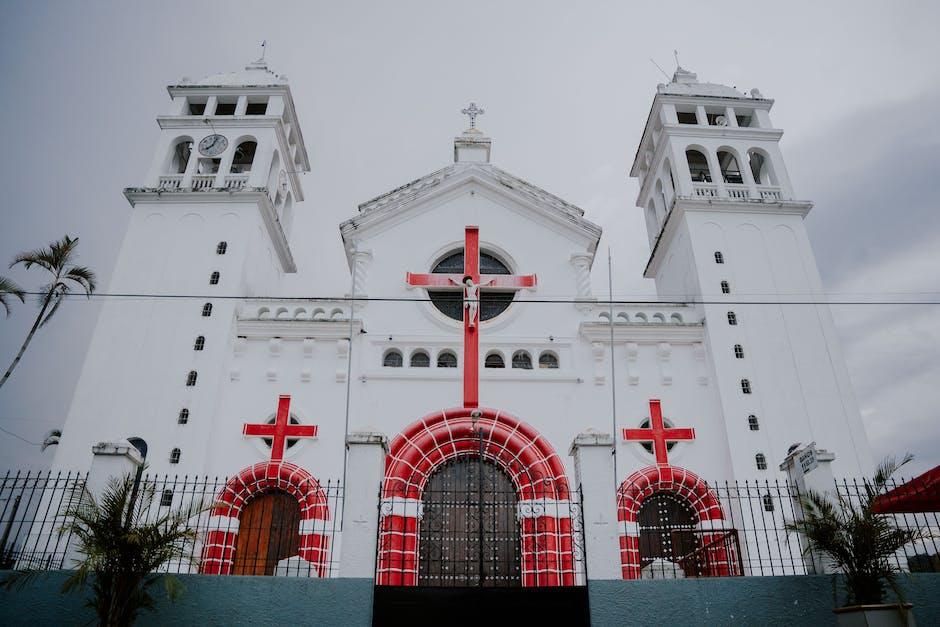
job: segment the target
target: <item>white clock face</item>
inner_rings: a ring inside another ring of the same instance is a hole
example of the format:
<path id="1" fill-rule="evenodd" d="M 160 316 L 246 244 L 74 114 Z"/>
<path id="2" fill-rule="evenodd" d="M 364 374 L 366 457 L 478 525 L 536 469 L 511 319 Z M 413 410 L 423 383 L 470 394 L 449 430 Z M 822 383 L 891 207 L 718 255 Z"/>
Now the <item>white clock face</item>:
<path id="1" fill-rule="evenodd" d="M 219 134 L 213 134 L 205 137 L 199 144 L 199 150 L 201 154 L 209 157 L 213 157 L 218 155 L 225 151 L 228 145 L 228 141 L 227 138 Z"/>

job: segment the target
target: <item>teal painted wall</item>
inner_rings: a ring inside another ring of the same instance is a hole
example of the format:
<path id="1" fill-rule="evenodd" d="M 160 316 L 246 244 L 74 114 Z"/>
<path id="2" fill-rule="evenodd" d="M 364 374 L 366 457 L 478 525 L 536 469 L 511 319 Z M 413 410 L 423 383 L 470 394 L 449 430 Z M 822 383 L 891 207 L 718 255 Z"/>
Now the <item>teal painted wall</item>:
<path id="1" fill-rule="evenodd" d="M 655 581 L 592 581 L 589 587 L 592 624 L 598 627 L 630 625 L 833 625 L 833 578 L 828 576 L 798 576 Z M 169 603 L 160 591 L 157 612 L 142 614 L 139 625 L 238 625 L 281 624 L 356 627 L 371 624 L 372 579 L 314 579 L 180 575 L 186 591 L 176 603 Z M 58 591 L 67 573 L 55 572 L 37 578 L 21 590 L 0 590 L 0 625 L 84 625 L 94 621 L 93 613 L 84 606 L 84 594 L 61 595 Z M 922 625 L 940 625 L 940 574 L 919 574 L 911 580 L 902 581 L 909 601 L 914 603 L 917 622 Z"/>
<path id="2" fill-rule="evenodd" d="M 834 576 L 792 576 L 788 577 L 758 577 L 697 579 L 654 581 L 647 580 L 633 581 L 591 581 L 589 585 L 592 625 L 596 627 L 610 627 L 628 625 L 831 625 L 835 623 L 833 594 Z M 907 599 L 914 604 L 914 615 L 919 625 L 940 625 L 940 573 L 923 573 L 901 581 Z"/>

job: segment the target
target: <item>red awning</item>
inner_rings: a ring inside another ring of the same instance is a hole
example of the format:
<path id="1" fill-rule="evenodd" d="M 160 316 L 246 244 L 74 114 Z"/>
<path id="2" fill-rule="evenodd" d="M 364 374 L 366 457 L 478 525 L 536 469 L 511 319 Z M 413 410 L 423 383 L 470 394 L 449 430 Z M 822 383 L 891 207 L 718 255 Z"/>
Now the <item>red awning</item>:
<path id="1" fill-rule="evenodd" d="M 909 513 L 936 512 L 940 511 L 940 465 L 893 489 L 877 498 L 873 509 L 877 513 Z"/>

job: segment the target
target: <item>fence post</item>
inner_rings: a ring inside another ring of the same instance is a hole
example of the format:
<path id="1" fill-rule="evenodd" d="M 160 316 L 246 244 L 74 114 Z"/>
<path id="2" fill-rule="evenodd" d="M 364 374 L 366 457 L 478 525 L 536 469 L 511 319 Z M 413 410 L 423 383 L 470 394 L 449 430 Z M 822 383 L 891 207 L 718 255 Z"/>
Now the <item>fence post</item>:
<path id="1" fill-rule="evenodd" d="M 129 475 L 134 475 L 143 462 L 143 458 L 137 448 L 126 440 L 111 442 L 100 442 L 92 447 L 93 459 L 86 483 L 86 488 L 95 498 L 99 498 L 111 479 L 115 477 L 122 478 Z"/>
<path id="2" fill-rule="evenodd" d="M 599 580 L 622 579 L 616 506 L 616 489 L 613 464 L 614 438 L 608 434 L 588 431 L 578 435 L 571 444 L 569 455 L 574 456 L 576 482 L 581 484 L 587 578 Z"/>
<path id="3" fill-rule="evenodd" d="M 817 449 L 815 442 L 791 450 L 780 466 L 780 470 L 786 472 L 790 482 L 800 494 L 805 494 L 809 491 L 817 492 L 832 501 L 837 500 L 837 487 L 830 463 L 835 459 L 835 455 L 823 449 Z M 822 575 L 833 571 L 826 559 L 814 552 L 804 554 L 804 562 L 809 571 Z M 798 521 L 804 518 L 803 504 L 797 500 L 797 493 L 791 492 L 794 502 L 794 516 Z M 805 544 L 805 540 L 801 537 L 800 542 Z"/>
<path id="4" fill-rule="evenodd" d="M 374 576 L 378 530 L 379 502 L 379 487 L 384 474 L 385 457 L 388 451 L 388 441 L 386 435 L 376 432 L 354 432 L 347 435 L 348 459 L 348 469 L 344 494 L 342 542 L 339 575 L 345 578 L 370 578 Z"/>

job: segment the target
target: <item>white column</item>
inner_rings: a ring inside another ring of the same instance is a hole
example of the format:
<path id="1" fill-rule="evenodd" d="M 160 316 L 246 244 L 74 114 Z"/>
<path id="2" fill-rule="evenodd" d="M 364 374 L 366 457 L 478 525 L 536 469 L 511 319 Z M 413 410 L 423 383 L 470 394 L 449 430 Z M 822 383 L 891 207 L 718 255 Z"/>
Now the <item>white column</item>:
<path id="1" fill-rule="evenodd" d="M 570 256 L 570 262 L 575 270 L 576 287 L 577 291 L 576 302 L 576 307 L 583 309 L 587 307 L 596 300 L 593 295 L 591 281 L 591 264 L 593 256 L 587 253 L 575 253 Z"/>
<path id="2" fill-rule="evenodd" d="M 780 470 L 786 472 L 790 483 L 802 494 L 812 491 L 822 495 L 834 504 L 838 503 L 836 482 L 831 467 L 831 462 L 835 459 L 835 455 L 828 451 L 816 448 L 815 442 L 793 450 L 779 466 Z M 824 574 L 835 571 L 829 565 L 827 559 L 817 553 L 806 553 L 803 558 L 808 570 L 817 574 Z M 794 506 L 794 516 L 798 521 L 803 519 L 802 505 L 797 502 Z M 806 541 L 801 537 L 801 544 Z"/>
<path id="3" fill-rule="evenodd" d="M 247 95 L 239 96 L 237 101 L 234 116 L 243 116 L 246 114 L 247 104 Z"/>
<path id="4" fill-rule="evenodd" d="M 370 578 L 374 577 L 379 516 L 379 497 L 388 445 L 386 435 L 375 432 L 355 432 L 347 435 L 347 476 L 345 488 L 340 576 L 346 578 Z"/>
<path id="5" fill-rule="evenodd" d="M 582 512 L 584 523 L 584 542 L 588 580 L 618 580 L 622 578 L 616 506 L 616 490 L 613 463 L 614 440 L 609 434 L 590 432 L 580 433 L 572 443 L 568 454 L 574 457 L 576 482 L 580 485 L 582 493 Z"/>

